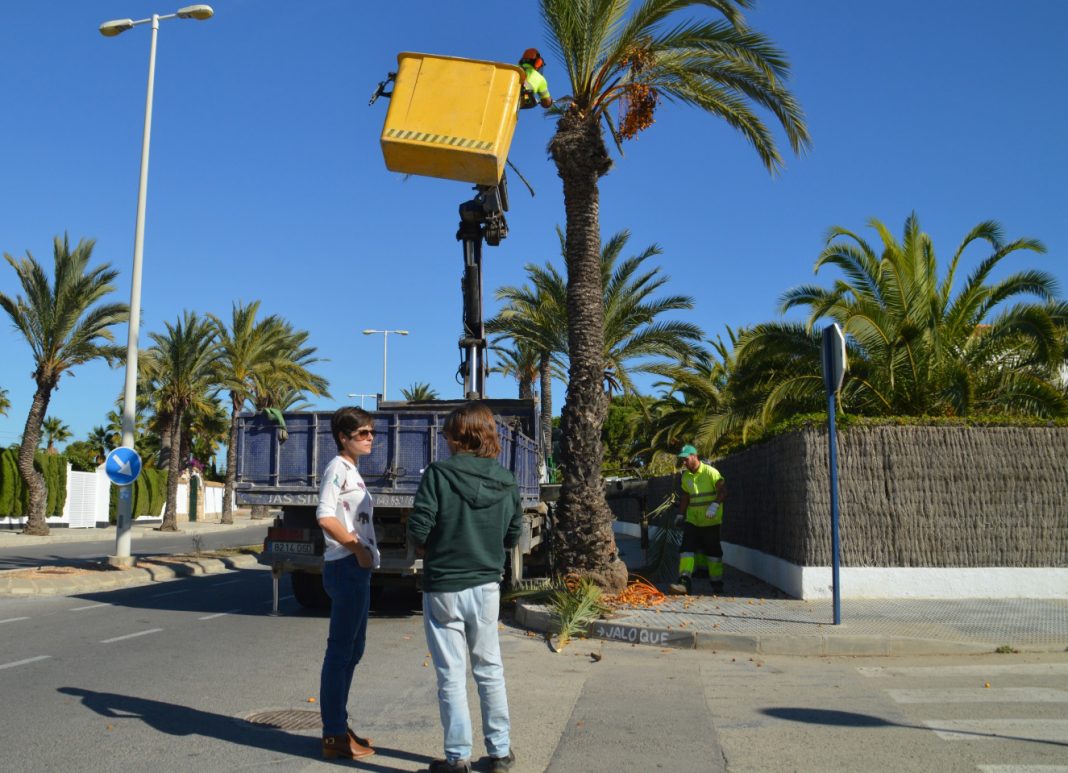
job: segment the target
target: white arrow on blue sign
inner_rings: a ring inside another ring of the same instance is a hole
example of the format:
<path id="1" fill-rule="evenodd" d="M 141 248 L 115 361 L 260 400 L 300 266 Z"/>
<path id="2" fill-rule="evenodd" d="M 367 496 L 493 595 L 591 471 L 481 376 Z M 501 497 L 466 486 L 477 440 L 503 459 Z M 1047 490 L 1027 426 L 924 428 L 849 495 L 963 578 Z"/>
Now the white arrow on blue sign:
<path id="1" fill-rule="evenodd" d="M 142 462 L 140 457 L 134 449 L 120 446 L 109 452 L 105 461 L 105 471 L 110 480 L 116 485 L 125 486 L 132 484 L 138 476 L 142 468 Z"/>

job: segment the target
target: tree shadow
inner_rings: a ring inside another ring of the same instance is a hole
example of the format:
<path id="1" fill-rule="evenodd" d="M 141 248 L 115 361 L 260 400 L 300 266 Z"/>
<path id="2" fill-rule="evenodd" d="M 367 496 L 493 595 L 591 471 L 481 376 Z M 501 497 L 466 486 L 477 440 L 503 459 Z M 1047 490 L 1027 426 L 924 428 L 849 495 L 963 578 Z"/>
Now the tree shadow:
<path id="1" fill-rule="evenodd" d="M 274 728 L 257 726 L 238 718 L 171 703 L 133 696 L 89 690 L 77 687 L 59 687 L 57 692 L 79 698 L 83 705 L 101 716 L 118 720 L 139 720 L 158 732 L 174 736 L 197 736 L 282 754 L 319 759 L 322 752 L 318 736 L 301 735 Z M 385 772 L 401 770 L 388 765 L 386 758 L 429 764 L 431 757 L 376 745 L 376 756 L 359 760 L 361 769 Z"/>
<path id="2" fill-rule="evenodd" d="M 957 728 L 940 728 L 929 725 L 917 725 L 894 722 L 872 715 L 825 709 L 802 707 L 774 707 L 760 710 L 762 714 L 782 720 L 835 727 L 866 728 L 895 727 L 936 732 L 944 732 L 977 738 L 994 738 L 1060 746 L 1068 746 L 1068 744 L 1060 741 L 1014 736 L 988 732 L 970 731 Z"/>

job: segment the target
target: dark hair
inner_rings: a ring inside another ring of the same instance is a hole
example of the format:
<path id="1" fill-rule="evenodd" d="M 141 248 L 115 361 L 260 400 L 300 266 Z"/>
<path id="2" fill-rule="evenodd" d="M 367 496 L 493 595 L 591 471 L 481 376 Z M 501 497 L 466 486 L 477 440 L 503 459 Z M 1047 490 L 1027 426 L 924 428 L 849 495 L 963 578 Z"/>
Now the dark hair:
<path id="1" fill-rule="evenodd" d="M 486 458 L 495 458 L 500 452 L 500 446 L 494 414 L 481 402 L 468 402 L 450 412 L 445 421 L 444 434 L 454 445 L 456 451 L 470 453 L 476 456 Z"/>
<path id="2" fill-rule="evenodd" d="M 331 416 L 331 432 L 336 444 L 338 452 L 342 450 L 343 446 L 341 435 L 348 435 L 362 427 L 373 426 L 374 420 L 373 415 L 361 408 L 353 406 L 340 408 Z"/>

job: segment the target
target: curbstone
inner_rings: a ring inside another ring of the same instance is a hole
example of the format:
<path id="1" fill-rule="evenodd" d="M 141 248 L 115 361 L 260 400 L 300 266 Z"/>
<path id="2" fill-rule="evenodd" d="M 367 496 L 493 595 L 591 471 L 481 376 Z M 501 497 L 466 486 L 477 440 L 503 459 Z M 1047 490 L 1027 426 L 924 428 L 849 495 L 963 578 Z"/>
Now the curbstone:
<path id="1" fill-rule="evenodd" d="M 204 575 L 251 567 L 259 565 L 255 555 L 236 555 L 220 559 L 200 558 L 181 563 L 163 564 L 151 564 L 126 570 L 85 575 L 49 578 L 18 578 L 6 577 L 0 578 L 0 596 L 24 597 L 37 595 L 44 596 L 59 596 L 125 588 L 171 580 L 180 577 Z"/>

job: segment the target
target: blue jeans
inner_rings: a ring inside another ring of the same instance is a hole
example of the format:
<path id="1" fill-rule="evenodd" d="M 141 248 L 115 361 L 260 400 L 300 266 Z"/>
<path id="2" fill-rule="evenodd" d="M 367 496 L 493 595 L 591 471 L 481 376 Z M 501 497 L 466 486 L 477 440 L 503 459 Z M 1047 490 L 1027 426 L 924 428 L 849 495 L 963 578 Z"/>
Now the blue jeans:
<path id="1" fill-rule="evenodd" d="M 348 729 L 347 702 L 355 668 L 364 653 L 367 624 L 370 602 L 370 582 L 371 570 L 359 567 L 354 554 L 341 559 L 323 562 L 323 585 L 332 602 L 327 646 L 321 672 L 320 705 L 324 736 L 343 735 Z"/>
<path id="2" fill-rule="evenodd" d="M 437 676 L 440 715 L 444 731 L 444 749 L 447 761 L 470 758 L 472 743 L 466 684 L 467 658 L 469 653 L 480 700 L 485 744 L 488 754 L 495 757 L 507 756 L 510 749 L 510 727 L 505 682 L 497 629 L 500 597 L 500 586 L 496 582 L 456 592 L 424 592 L 424 625 L 428 646 Z"/>

